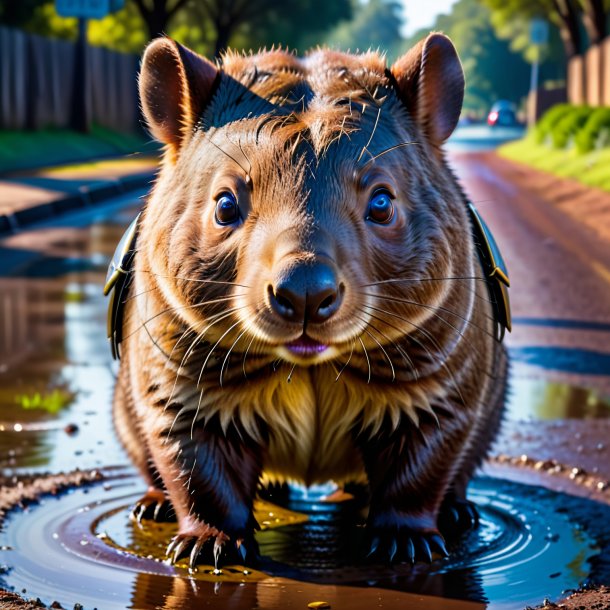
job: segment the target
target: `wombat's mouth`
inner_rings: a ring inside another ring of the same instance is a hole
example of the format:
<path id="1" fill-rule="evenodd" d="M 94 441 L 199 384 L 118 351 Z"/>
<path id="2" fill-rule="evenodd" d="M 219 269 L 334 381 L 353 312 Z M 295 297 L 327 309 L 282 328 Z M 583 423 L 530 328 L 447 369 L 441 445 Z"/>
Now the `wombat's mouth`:
<path id="1" fill-rule="evenodd" d="M 285 347 L 294 354 L 304 356 L 310 356 L 324 352 L 329 346 L 314 339 L 310 338 L 307 334 L 304 333 L 297 339 L 285 344 Z"/>

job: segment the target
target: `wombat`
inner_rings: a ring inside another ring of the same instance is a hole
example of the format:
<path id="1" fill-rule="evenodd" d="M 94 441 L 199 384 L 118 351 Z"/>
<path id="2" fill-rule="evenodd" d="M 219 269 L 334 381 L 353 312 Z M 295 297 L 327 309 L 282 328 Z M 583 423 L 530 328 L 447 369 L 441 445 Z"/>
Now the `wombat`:
<path id="1" fill-rule="evenodd" d="M 188 555 L 192 567 L 211 550 L 255 557 L 253 502 L 260 483 L 298 481 L 307 484 L 327 481 L 364 483 L 371 495 L 366 530 L 373 560 L 430 561 L 433 552 L 446 554 L 443 531 L 476 521 L 476 510 L 466 499 L 466 485 L 488 450 L 502 417 L 508 358 L 497 334 L 510 326 L 506 293 L 508 279 L 489 232 L 466 199 L 445 162 L 441 147 L 458 123 L 465 81 L 457 53 L 447 36 L 432 33 L 388 68 L 379 53 L 350 54 L 319 48 L 301 59 L 280 49 L 246 55 L 228 52 L 217 66 L 168 38 L 154 40 L 144 53 L 139 84 L 143 111 L 152 135 L 165 145 L 163 165 L 146 206 L 124 242 L 107 292 L 114 288 L 110 333 L 122 356 L 114 404 L 116 429 L 129 454 L 147 478 L 151 488 L 135 509 L 135 517 L 150 516 L 171 503 L 180 529 L 167 551 L 173 561 Z"/>

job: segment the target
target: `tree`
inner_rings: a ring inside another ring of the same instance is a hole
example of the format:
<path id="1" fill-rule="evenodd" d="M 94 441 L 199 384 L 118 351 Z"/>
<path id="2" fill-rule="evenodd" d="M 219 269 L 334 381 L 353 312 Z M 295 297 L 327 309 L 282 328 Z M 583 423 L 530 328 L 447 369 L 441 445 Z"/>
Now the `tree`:
<path id="1" fill-rule="evenodd" d="M 188 4 L 192 0 L 131 0 L 133 1 L 146 25 L 150 39 L 159 37 L 166 34 L 171 20 L 176 14 Z"/>
<path id="2" fill-rule="evenodd" d="M 610 0 L 579 0 L 583 11 L 583 23 L 587 32 L 590 44 L 599 44 L 605 38 L 608 33 L 608 14 L 610 10 Z"/>
<path id="3" fill-rule="evenodd" d="M 493 10 L 494 24 L 498 27 L 519 19 L 524 19 L 528 20 L 534 17 L 542 17 L 548 20 L 558 28 L 564 48 L 567 61 L 582 51 L 582 39 L 579 21 L 579 6 L 575 0 L 479 0 L 486 6 Z"/>
<path id="4" fill-rule="evenodd" d="M 407 42 L 411 46 L 427 35 L 430 30 L 442 31 L 452 39 L 458 51 L 465 71 L 466 83 L 464 102 L 465 112 L 479 114 L 487 112 L 492 104 L 499 99 L 506 99 L 519 104 L 528 92 L 530 67 L 521 54 L 513 51 L 508 41 L 499 38 L 490 22 L 491 12 L 477 0 L 459 0 L 453 6 L 449 14 L 439 15 L 432 27 L 417 31 Z"/>
<path id="5" fill-rule="evenodd" d="M 351 0 L 291 0 L 289 4 L 282 0 L 194 0 L 189 6 L 193 14 L 202 23 L 209 24 L 213 31 L 214 46 L 211 50 L 217 58 L 228 46 L 230 42 L 238 42 L 237 46 L 267 46 L 273 44 L 303 49 L 311 39 L 320 40 L 320 36 L 340 21 L 351 18 Z"/>
<path id="6" fill-rule="evenodd" d="M 401 34 L 400 29 L 404 20 L 401 3 L 395 0 L 370 0 L 365 4 L 360 6 L 357 13 L 352 21 L 340 25 L 327 35 L 326 42 L 329 46 L 362 51 L 379 48 L 385 51 L 392 57 L 397 56 L 404 48 L 404 40 Z"/>

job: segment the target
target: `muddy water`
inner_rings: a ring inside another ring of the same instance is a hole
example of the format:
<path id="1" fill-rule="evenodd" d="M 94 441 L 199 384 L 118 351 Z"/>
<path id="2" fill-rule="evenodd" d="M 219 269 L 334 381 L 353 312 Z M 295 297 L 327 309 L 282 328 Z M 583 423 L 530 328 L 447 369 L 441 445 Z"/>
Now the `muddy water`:
<path id="1" fill-rule="evenodd" d="M 161 562 L 171 528 L 156 529 L 150 522 L 138 530 L 128 518 L 128 508 L 143 490 L 143 482 L 132 472 L 111 428 L 110 407 L 115 370 L 105 337 L 105 303 L 101 293 L 108 258 L 135 211 L 134 205 L 102 211 L 91 225 L 85 217 L 71 227 L 53 226 L 5 240 L 0 246 L 6 276 L 0 278 L 0 466 L 5 474 L 123 466 L 121 477 L 113 470 L 109 482 L 49 499 L 25 513 L 13 513 L 2 532 L 0 563 L 6 566 L 5 585 L 49 603 L 58 599 L 66 608 L 79 601 L 87 608 L 186 608 L 199 602 L 220 607 L 300 608 L 317 599 L 331 603 L 333 607 L 440 608 L 465 607 L 518 608 L 555 597 L 589 579 L 608 583 L 607 534 L 601 525 L 610 522 L 606 506 L 488 477 L 476 481 L 470 493 L 483 512 L 480 530 L 455 543 L 452 557 L 427 567 L 398 567 L 393 570 L 352 565 L 361 532 L 358 511 L 349 504 L 333 506 L 313 500 L 291 506 L 308 518 L 300 523 L 285 521 L 260 533 L 261 551 L 273 560 L 265 560 L 259 572 L 246 573 L 238 566 L 213 575 L 202 569 L 195 576 Z M 510 419 L 607 418 L 610 414 L 610 400 L 583 388 L 516 376 L 509 408 Z"/>

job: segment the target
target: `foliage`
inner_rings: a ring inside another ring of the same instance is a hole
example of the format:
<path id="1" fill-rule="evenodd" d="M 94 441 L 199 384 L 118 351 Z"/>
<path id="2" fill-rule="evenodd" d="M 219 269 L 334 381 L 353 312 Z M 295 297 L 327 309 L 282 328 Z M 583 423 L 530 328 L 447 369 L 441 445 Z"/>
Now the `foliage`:
<path id="1" fill-rule="evenodd" d="M 346 50 L 356 50 L 365 51 L 369 49 L 379 49 L 386 52 L 394 60 L 404 49 L 404 40 L 401 35 L 400 28 L 403 20 L 401 3 L 394 0 L 369 0 L 366 4 L 359 7 L 353 20 L 340 24 L 326 37 L 326 42 L 330 47 Z"/>
<path id="2" fill-rule="evenodd" d="M 591 107 L 583 106 L 575 106 L 559 120 L 555 124 L 551 130 L 551 138 L 553 146 L 558 149 L 565 148 L 571 143 L 573 137 L 584 125 L 587 121 L 593 110 Z"/>
<path id="3" fill-rule="evenodd" d="M 549 149 L 546 145 L 537 143 L 535 137 L 529 137 L 524 139 L 504 145 L 498 151 L 499 155 L 517 162 L 524 163 L 534 168 L 554 174 L 561 177 L 572 178 L 586 185 L 610 191 L 610 146 L 583 154 L 578 154 L 576 150 L 562 150 Z"/>
<path id="4" fill-rule="evenodd" d="M 581 37 L 578 22 L 578 8 L 573 0 L 563 0 L 559 2 L 555 0 L 479 0 L 493 12 L 494 27 L 507 36 L 511 35 L 511 24 L 522 23 L 521 29 L 527 25 L 532 18 L 543 18 L 560 30 L 566 56 L 570 57 L 580 51 Z M 526 55 L 531 54 L 531 45 L 528 34 L 527 40 L 522 38 L 517 44 Z"/>
<path id="5" fill-rule="evenodd" d="M 610 147 L 610 108 L 606 107 L 601 107 L 593 110 L 582 128 L 575 134 L 574 139 L 575 146 L 579 153 L 585 153 L 593 150 L 597 148 Z"/>
<path id="6" fill-rule="evenodd" d="M 566 103 L 567 104 L 558 104 L 549 109 L 539 120 L 534 129 L 533 136 L 537 144 L 545 143 L 555 125 L 565 116 L 571 112 L 572 106 Z"/>
<path id="7" fill-rule="evenodd" d="M 15 397 L 15 402 L 24 409 L 28 410 L 35 409 L 39 409 L 44 410 L 51 414 L 55 414 L 64 408 L 68 406 L 74 401 L 76 394 L 66 387 L 58 387 L 49 392 L 35 392 L 31 395 L 25 394 L 19 395 Z"/>
<path id="8" fill-rule="evenodd" d="M 438 16 L 432 28 L 419 31 L 407 41 L 410 47 L 427 34 L 430 29 L 444 32 L 452 39 L 460 55 L 466 76 L 466 85 L 464 108 L 467 113 L 483 114 L 487 112 L 492 104 L 499 99 L 507 99 L 519 105 L 529 89 L 529 67 L 521 56 L 511 50 L 508 42 L 499 39 L 490 23 L 491 12 L 477 0 L 459 0 L 453 6 L 450 14 Z"/>

